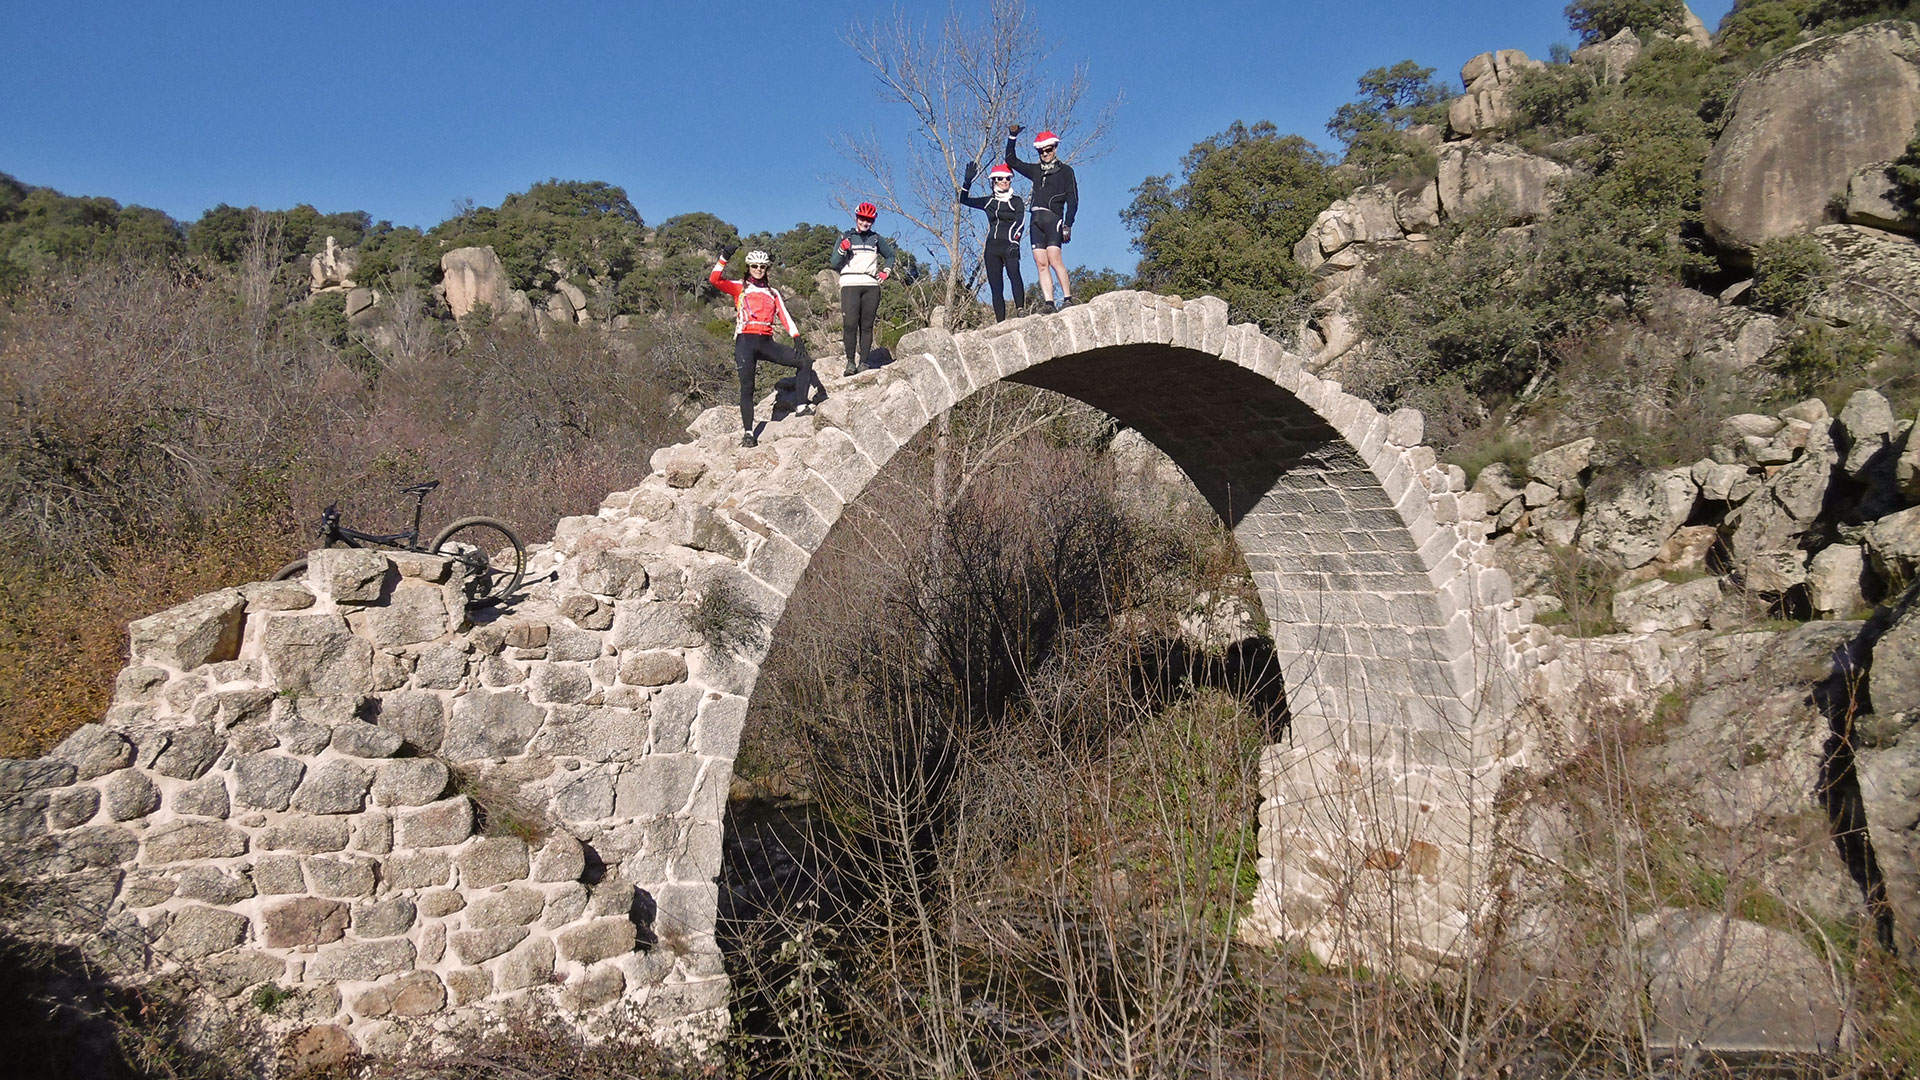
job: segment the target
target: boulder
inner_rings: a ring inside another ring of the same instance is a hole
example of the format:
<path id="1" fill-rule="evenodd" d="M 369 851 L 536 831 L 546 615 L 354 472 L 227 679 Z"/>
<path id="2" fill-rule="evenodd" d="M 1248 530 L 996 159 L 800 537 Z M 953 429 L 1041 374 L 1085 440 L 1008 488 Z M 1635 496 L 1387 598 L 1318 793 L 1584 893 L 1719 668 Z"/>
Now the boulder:
<path id="1" fill-rule="evenodd" d="M 1615 593 L 1612 609 L 1615 619 L 1630 632 L 1645 633 L 1691 629 L 1705 625 L 1708 617 L 1720 599 L 1721 587 L 1718 578 L 1707 577 L 1679 584 L 1657 579 Z"/>
<path id="2" fill-rule="evenodd" d="M 1889 447 L 1896 428 L 1896 424 L 1891 405 L 1884 396 L 1873 390 L 1860 390 L 1851 395 L 1839 415 L 1840 429 L 1844 439 L 1842 466 L 1849 475 L 1857 477 L 1870 461 Z"/>
<path id="3" fill-rule="evenodd" d="M 1653 560 L 1667 540 L 1684 524 L 1691 513 L 1698 490 L 1687 468 L 1645 472 L 1629 480 L 1619 491 L 1592 500 L 1581 522 L 1576 541 L 1585 552 L 1614 560 L 1628 570 Z"/>
<path id="4" fill-rule="evenodd" d="M 1569 171 L 1559 163 L 1506 144 L 1473 144 L 1455 143 L 1442 148 L 1439 154 L 1438 200 L 1441 211 L 1449 217 L 1458 217 L 1491 200 L 1498 199 L 1509 209 L 1508 220 L 1515 224 L 1537 221 L 1549 213 L 1552 182 Z"/>
<path id="5" fill-rule="evenodd" d="M 1914 507 L 1881 518 L 1870 526 L 1865 533 L 1864 543 L 1876 571 L 1891 582 L 1910 582 L 1920 576 L 1920 507 Z"/>
<path id="6" fill-rule="evenodd" d="M 1895 462 L 1895 477 L 1901 494 L 1909 501 L 1920 503 L 1920 437 L 1912 433 L 1917 425 L 1909 425 L 1904 448 Z"/>
<path id="7" fill-rule="evenodd" d="M 1909 591 L 1907 601 L 1899 609 L 1893 622 L 1873 646 L 1868 681 L 1869 699 L 1876 714 L 1883 715 L 1920 712 L 1920 592 Z"/>
<path id="8" fill-rule="evenodd" d="M 1808 567 L 1807 581 L 1811 606 L 1816 614 L 1826 618 L 1845 617 L 1865 605 L 1863 587 L 1866 568 L 1864 549 L 1856 545 L 1836 544 L 1824 549 L 1814 555 Z"/>
<path id="9" fill-rule="evenodd" d="M 1589 437 L 1555 447 L 1534 455 L 1528 462 L 1528 474 L 1535 480 L 1558 487 L 1571 483 L 1577 483 L 1591 464 L 1591 454 L 1597 440 Z"/>
<path id="10" fill-rule="evenodd" d="M 1920 231 L 1920 218 L 1903 205 L 1896 184 L 1891 162 L 1878 162 L 1857 170 L 1848 181 L 1842 218 L 1845 223 L 1864 226 L 1881 230 L 1911 234 Z"/>
<path id="11" fill-rule="evenodd" d="M 1820 1052 L 1836 1046 L 1845 1016 L 1843 988 L 1835 984 L 1834 970 L 1793 933 L 1713 913 L 1665 909 L 1637 919 L 1631 931 L 1639 954 L 1637 969 L 1647 975 L 1646 997 L 1652 1012 L 1649 1041 L 1662 1047 L 1691 1047 L 1729 1052 Z"/>
<path id="12" fill-rule="evenodd" d="M 513 290 L 503 264 L 491 246 L 452 249 L 444 254 L 441 260 L 446 300 L 455 319 L 465 318 L 482 304 L 488 305 L 496 317 L 514 315 L 531 318 L 531 305 L 524 293 Z"/>
<path id="13" fill-rule="evenodd" d="M 355 284 L 351 277 L 359 261 L 355 249 L 339 247 L 334 236 L 326 236 L 324 251 L 313 255 L 310 260 L 310 291 L 315 293 L 337 289 L 352 289 Z"/>
<path id="14" fill-rule="evenodd" d="M 1461 81 L 1468 91 L 1449 105 L 1448 126 L 1457 135 L 1464 138 L 1492 132 L 1512 119 L 1512 107 L 1509 98 L 1509 90 L 1522 71 L 1546 67 L 1542 62 L 1533 60 L 1520 50 L 1501 50 L 1475 56 L 1461 68 Z"/>
<path id="15" fill-rule="evenodd" d="M 1911 299 L 1920 293 L 1920 240 L 1855 225 L 1836 224 L 1817 227 L 1812 234 L 1835 264 L 1834 278 L 1812 309 L 1814 315 L 1838 323 L 1870 322 L 1920 338 L 1920 308 Z"/>
<path id="16" fill-rule="evenodd" d="M 1729 250 L 1749 252 L 1767 239 L 1802 233 L 1828 222 L 1829 201 L 1846 190 L 1855 171 L 1901 155 L 1920 117 L 1920 28 L 1903 21 L 1882 21 L 1792 48 L 1744 79 L 1729 106 L 1727 123 L 1711 150 L 1703 173 L 1705 226 L 1710 236 Z"/>
<path id="17" fill-rule="evenodd" d="M 1627 68 L 1638 59 L 1642 51 L 1642 43 L 1631 27 L 1622 29 L 1611 38 L 1584 46 L 1572 52 L 1572 60 L 1591 69 L 1602 83 L 1615 84 L 1625 81 Z"/>
<path id="18" fill-rule="evenodd" d="M 1862 802 L 1874 854 L 1882 872 L 1894 917 L 1896 944 L 1909 967 L 1920 966 L 1920 727 L 1909 727 L 1888 746 L 1862 751 L 1856 759 Z"/>

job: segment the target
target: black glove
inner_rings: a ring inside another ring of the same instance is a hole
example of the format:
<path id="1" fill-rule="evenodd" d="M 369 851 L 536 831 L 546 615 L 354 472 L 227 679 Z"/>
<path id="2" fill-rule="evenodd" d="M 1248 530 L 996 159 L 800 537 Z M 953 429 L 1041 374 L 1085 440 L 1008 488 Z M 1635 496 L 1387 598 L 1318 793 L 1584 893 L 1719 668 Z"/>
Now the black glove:
<path id="1" fill-rule="evenodd" d="M 963 175 L 964 177 L 962 185 L 963 188 L 969 188 L 976 177 L 978 172 L 978 163 L 970 161 L 966 164 Z"/>
<path id="2" fill-rule="evenodd" d="M 724 262 L 730 260 L 738 249 L 738 244 L 729 244 L 722 247 L 720 251 L 721 258 Z"/>
<path id="3" fill-rule="evenodd" d="M 1010 138 L 1018 136 L 1023 129 L 1023 125 L 1017 123 L 1010 125 L 1008 133 Z"/>

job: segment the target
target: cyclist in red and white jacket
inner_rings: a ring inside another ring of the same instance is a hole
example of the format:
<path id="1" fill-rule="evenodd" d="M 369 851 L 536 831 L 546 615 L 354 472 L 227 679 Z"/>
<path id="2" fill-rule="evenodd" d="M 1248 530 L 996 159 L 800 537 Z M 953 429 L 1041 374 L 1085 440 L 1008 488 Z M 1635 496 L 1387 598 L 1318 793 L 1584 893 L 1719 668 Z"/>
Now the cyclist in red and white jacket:
<path id="1" fill-rule="evenodd" d="M 708 282 L 734 299 L 736 313 L 735 362 L 740 384 L 740 410 L 743 429 L 742 446 L 757 446 L 753 417 L 757 364 L 760 359 L 796 369 L 795 394 L 801 404 L 794 410 L 797 416 L 811 412 L 812 390 L 818 387 L 822 401 L 826 392 L 812 368 L 812 361 L 802 349 L 780 344 L 773 339 L 776 328 L 783 329 L 798 347 L 798 329 L 778 291 L 767 280 L 770 256 L 762 250 L 750 251 L 746 257 L 747 276 L 739 281 L 725 278 L 722 273 L 737 247 L 729 244 L 711 270 Z"/>

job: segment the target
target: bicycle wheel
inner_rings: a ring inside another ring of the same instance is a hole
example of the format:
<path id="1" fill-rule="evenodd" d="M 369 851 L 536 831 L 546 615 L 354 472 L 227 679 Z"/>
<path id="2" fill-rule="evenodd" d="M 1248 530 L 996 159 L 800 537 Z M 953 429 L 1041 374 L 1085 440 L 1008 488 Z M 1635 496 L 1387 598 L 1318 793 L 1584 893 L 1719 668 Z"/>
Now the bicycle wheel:
<path id="1" fill-rule="evenodd" d="M 309 560 L 303 557 L 288 564 L 276 572 L 269 580 L 274 581 L 282 581 L 294 579 L 304 574 L 308 567 Z"/>
<path id="2" fill-rule="evenodd" d="M 525 570 L 526 554 L 524 546 L 510 528 L 496 520 L 484 517 L 470 517 L 455 521 L 436 535 L 428 548 L 429 553 L 457 558 L 469 568 L 468 606 L 483 607 L 498 604 L 518 587 Z"/>

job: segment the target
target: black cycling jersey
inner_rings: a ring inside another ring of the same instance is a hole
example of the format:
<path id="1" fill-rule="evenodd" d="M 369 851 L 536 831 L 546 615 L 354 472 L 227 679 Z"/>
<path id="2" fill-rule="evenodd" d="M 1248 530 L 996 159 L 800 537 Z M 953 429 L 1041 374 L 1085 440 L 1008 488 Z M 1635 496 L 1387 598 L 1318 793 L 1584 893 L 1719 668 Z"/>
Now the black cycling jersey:
<path id="1" fill-rule="evenodd" d="M 959 204 L 984 211 L 988 222 L 988 239 L 1018 244 L 1022 234 L 1026 211 L 1025 201 L 1018 194 L 1010 194 L 1007 199 L 999 199 L 989 194 L 976 197 L 966 195 L 966 189 L 962 188 L 958 193 Z"/>
<path id="2" fill-rule="evenodd" d="M 1017 158 L 1016 138 L 1010 135 L 1006 141 L 1005 160 L 1009 166 L 1032 182 L 1031 209 L 1036 214 L 1046 211 L 1058 216 L 1062 225 L 1070 229 L 1077 211 L 1078 198 L 1077 181 L 1072 167 L 1056 160 L 1052 165 L 1044 162 L 1028 163 Z"/>

